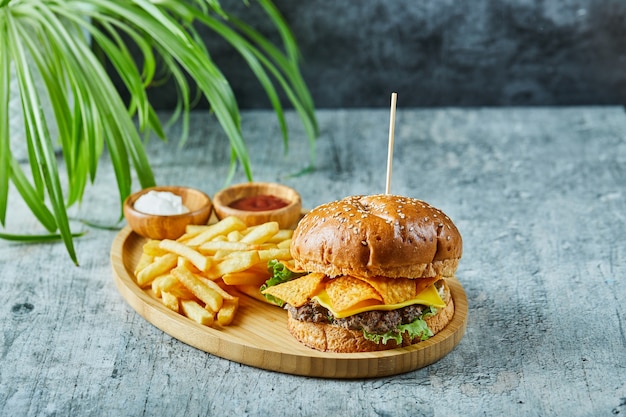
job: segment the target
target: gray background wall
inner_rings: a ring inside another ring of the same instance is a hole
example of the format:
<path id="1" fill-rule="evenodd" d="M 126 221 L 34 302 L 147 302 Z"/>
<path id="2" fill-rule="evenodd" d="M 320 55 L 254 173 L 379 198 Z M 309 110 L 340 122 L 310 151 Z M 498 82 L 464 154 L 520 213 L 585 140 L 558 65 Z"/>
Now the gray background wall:
<path id="1" fill-rule="evenodd" d="M 302 52 L 302 70 L 318 108 L 357 107 L 388 107 L 390 93 L 397 90 L 402 107 L 452 106 L 623 104 L 626 93 L 626 0 L 364 0 L 358 1 L 302 0 L 274 0 L 291 26 Z M 229 78 L 242 108 L 266 108 L 268 102 L 253 76 L 233 50 L 205 31 L 204 36 L 214 58 Z M 250 22 L 255 21 L 259 30 L 275 38 L 268 21 L 254 0 L 246 7 L 241 0 L 222 0 L 222 5 Z M 173 105 L 173 92 L 166 87 L 154 92 L 157 107 L 167 108 Z"/>

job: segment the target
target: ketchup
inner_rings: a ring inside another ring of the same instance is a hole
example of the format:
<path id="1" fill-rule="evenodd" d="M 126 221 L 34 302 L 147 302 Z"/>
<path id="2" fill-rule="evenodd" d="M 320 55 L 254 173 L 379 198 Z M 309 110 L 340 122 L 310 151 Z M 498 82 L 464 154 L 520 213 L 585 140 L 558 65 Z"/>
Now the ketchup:
<path id="1" fill-rule="evenodd" d="M 229 204 L 229 207 L 239 210 L 248 211 L 263 211 L 274 210 L 285 207 L 290 203 L 273 195 L 256 195 L 239 199 Z"/>

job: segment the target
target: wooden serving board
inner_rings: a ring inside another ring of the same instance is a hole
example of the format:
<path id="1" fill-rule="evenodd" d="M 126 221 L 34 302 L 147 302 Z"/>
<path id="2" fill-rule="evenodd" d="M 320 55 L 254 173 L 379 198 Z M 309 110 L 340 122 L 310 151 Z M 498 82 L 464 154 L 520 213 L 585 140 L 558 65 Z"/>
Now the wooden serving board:
<path id="1" fill-rule="evenodd" d="M 125 227 L 116 237 L 112 245 L 111 258 L 115 282 L 120 293 L 133 309 L 149 322 L 174 338 L 211 354 L 246 365 L 289 374 L 330 378 L 367 378 L 400 374 L 427 366 L 447 355 L 460 341 L 465 333 L 468 309 L 467 300 L 463 287 L 455 278 L 448 281 L 455 304 L 455 315 L 446 328 L 432 338 L 409 347 L 377 352 L 343 354 L 320 352 L 306 347 L 295 340 L 287 330 L 287 319 L 285 310 L 245 296 L 240 298 L 240 307 L 233 323 L 229 326 L 212 328 L 198 324 L 182 315 L 174 312 L 165 307 L 160 300 L 153 296 L 150 289 L 143 290 L 136 285 L 133 272 L 142 252 L 146 239 L 134 233 L 129 227 Z"/>

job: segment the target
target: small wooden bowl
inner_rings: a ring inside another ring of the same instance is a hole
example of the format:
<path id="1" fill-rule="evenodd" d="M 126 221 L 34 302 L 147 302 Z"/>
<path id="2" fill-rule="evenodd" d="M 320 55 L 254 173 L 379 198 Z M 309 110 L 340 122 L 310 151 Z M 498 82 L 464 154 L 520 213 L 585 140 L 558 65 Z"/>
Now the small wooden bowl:
<path id="1" fill-rule="evenodd" d="M 208 195 L 198 190 L 186 187 L 176 186 L 158 186 L 144 189 L 127 197 L 124 203 L 123 208 L 124 215 L 128 223 L 135 233 L 150 239 L 176 239 L 184 234 L 187 225 L 202 225 L 207 224 L 212 210 L 212 202 Z M 168 191 L 182 197 L 182 202 L 190 211 L 186 213 L 173 215 L 161 215 L 147 214 L 134 209 L 134 203 L 140 196 L 150 191 Z"/>
<path id="2" fill-rule="evenodd" d="M 300 194 L 292 188 L 281 184 L 271 183 L 252 182 L 234 185 L 226 188 L 215 194 L 213 200 L 216 216 L 220 219 L 230 216 L 236 216 L 250 226 L 258 225 L 267 222 L 274 221 L 278 222 L 281 229 L 287 229 L 295 226 L 300 217 L 302 205 Z M 241 210 L 230 207 L 232 203 L 242 198 L 259 195 L 271 195 L 282 199 L 288 202 L 287 206 L 273 210 L 259 211 L 253 211 Z"/>

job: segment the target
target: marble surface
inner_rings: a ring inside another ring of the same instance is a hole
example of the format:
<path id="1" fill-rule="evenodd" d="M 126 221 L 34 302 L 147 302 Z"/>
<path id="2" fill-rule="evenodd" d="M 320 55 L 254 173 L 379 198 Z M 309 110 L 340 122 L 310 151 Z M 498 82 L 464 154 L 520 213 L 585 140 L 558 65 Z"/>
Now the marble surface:
<path id="1" fill-rule="evenodd" d="M 168 336 L 144 320 L 125 302 L 114 285 L 108 252 L 118 231 L 91 228 L 76 220 L 73 228 L 89 232 L 75 242 L 81 267 L 74 267 L 61 244 L 23 245 L 0 240 L 0 415 L 50 416 L 55 415 L 105 416 L 134 415 L 209 415 L 476 416 L 481 415 L 568 416 L 622 415 L 626 413 L 626 182 L 626 116 L 620 107 L 515 108 L 499 109 L 397 109 L 392 192 L 426 200 L 451 216 L 464 237 L 464 255 L 456 275 L 468 293 L 469 315 L 465 337 L 452 353 L 427 368 L 391 377 L 362 380 L 326 380 L 288 375 L 248 367 L 199 351 Z M 351 194 L 384 192 L 389 115 L 387 110 L 319 110 L 320 136 L 317 145 L 317 171 L 303 176 L 290 176 L 308 164 L 308 143 L 294 113 L 287 114 L 292 136 L 288 155 L 284 155 L 274 114 L 266 111 L 243 112 L 243 130 L 249 144 L 256 181 L 279 181 L 299 189 L 307 208 Z M 192 134 L 186 146 L 152 140 L 148 148 L 158 183 L 192 185 L 212 195 L 222 187 L 230 157 L 225 136 L 215 121 L 204 111 L 192 115 Z M 114 174 L 105 157 L 82 205 L 72 208 L 73 218 L 114 226 L 121 210 L 115 194 Z M 42 231 L 11 187 L 6 232 L 33 233 Z M 176 138 L 178 126 L 174 126 L 171 137 Z"/>

